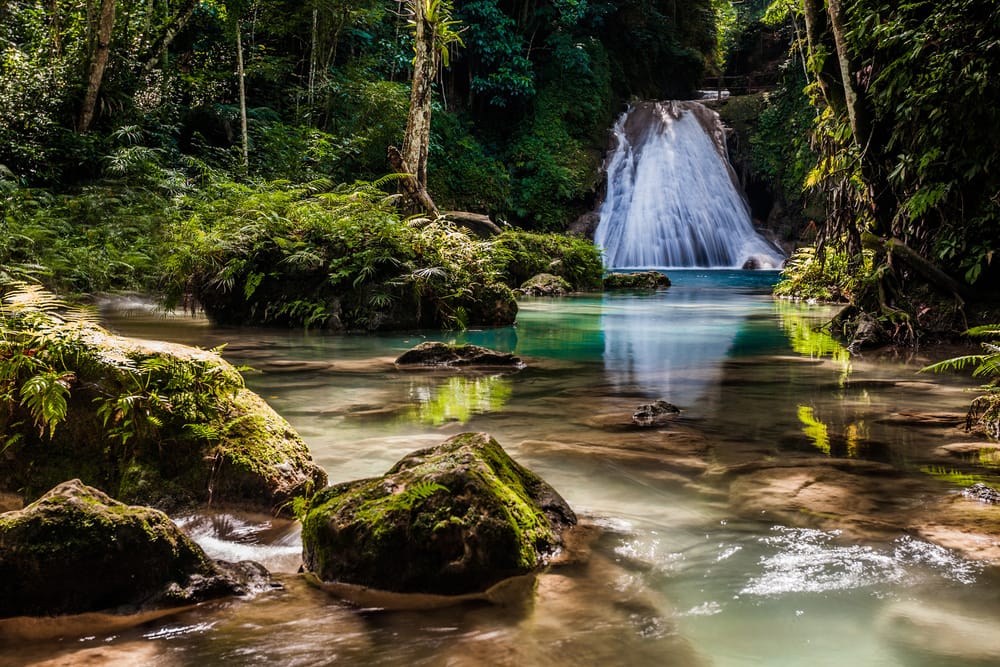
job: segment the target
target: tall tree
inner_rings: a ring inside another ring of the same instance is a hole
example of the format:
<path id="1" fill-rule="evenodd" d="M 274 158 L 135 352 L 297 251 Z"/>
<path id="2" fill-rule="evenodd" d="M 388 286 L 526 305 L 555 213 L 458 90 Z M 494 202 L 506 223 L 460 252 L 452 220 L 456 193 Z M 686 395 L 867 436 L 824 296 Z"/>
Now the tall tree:
<path id="1" fill-rule="evenodd" d="M 78 131 L 82 133 L 89 131 L 94 118 L 97 99 L 101 86 L 104 74 L 109 58 L 111 40 L 115 18 L 116 0 L 102 0 L 99 14 L 96 45 L 89 69 L 89 75 L 82 105 L 80 111 L 77 126 Z"/>
<path id="2" fill-rule="evenodd" d="M 432 106 L 433 81 L 440 67 L 449 63 L 449 50 L 452 44 L 461 44 L 461 38 L 456 28 L 457 22 L 452 19 L 452 0 L 405 0 L 414 32 L 414 53 L 409 114 L 403 143 L 402 154 L 403 165 L 407 172 L 413 175 L 421 188 L 427 188 L 427 164 L 430 141 Z"/>

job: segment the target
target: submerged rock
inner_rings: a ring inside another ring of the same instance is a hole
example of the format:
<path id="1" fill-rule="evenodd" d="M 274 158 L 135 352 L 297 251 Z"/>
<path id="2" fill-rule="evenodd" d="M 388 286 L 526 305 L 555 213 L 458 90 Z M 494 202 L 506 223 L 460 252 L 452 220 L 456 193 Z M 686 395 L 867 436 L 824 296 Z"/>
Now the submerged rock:
<path id="1" fill-rule="evenodd" d="M 632 423 L 643 427 L 656 426 L 662 425 L 676 418 L 680 412 L 679 408 L 663 400 L 658 400 L 653 403 L 639 406 L 632 416 Z"/>
<path id="2" fill-rule="evenodd" d="M 0 515 L 0 616 L 69 614 L 123 607 L 130 609 L 188 603 L 229 595 L 243 595 L 268 585 L 267 571 L 253 563 L 225 564 L 213 561 L 159 510 L 125 505 L 75 479 L 61 484 L 24 509 Z"/>
<path id="3" fill-rule="evenodd" d="M 563 296 L 572 290 L 569 282 L 562 277 L 547 273 L 543 273 L 534 276 L 523 283 L 515 293 L 528 296 L 543 297 Z"/>
<path id="4" fill-rule="evenodd" d="M 668 276 L 658 271 L 642 271 L 644 272 L 625 273 L 615 272 L 604 276 L 603 285 L 605 290 L 624 289 L 657 289 L 671 287 L 671 282 Z"/>
<path id="5" fill-rule="evenodd" d="M 413 452 L 394 465 L 383 477 L 337 484 L 316 494 L 304 519 L 302 536 L 305 567 L 321 580 L 343 582 L 392 591 L 454 595 L 482 591 L 508 577 L 530 573 L 544 566 L 562 545 L 562 531 L 577 522 L 573 511 L 552 487 L 510 458 L 495 440 L 485 433 L 466 433 L 455 436 L 439 446 Z"/>
<path id="6" fill-rule="evenodd" d="M 0 460 L 0 492 L 17 492 L 29 502 L 65 479 L 78 478 L 126 502 L 168 509 L 203 504 L 243 507 L 274 511 L 326 484 L 326 473 L 314 463 L 306 445 L 287 422 L 256 394 L 245 388 L 239 372 L 216 353 L 182 345 L 120 337 L 94 325 L 66 323 L 53 315 L 38 315 L 49 319 L 43 327 L 52 343 L 39 343 L 38 324 L 12 318 L 5 323 L 9 335 L 0 345 L 0 353 L 30 353 L 62 372 L 59 381 L 65 392 L 65 419 L 49 428 L 40 428 L 24 401 L 0 401 L 0 430 L 11 438 Z M 31 374 L 19 370 L 14 380 L 15 388 L 30 382 Z"/>
<path id="7" fill-rule="evenodd" d="M 983 483 L 976 483 L 962 491 L 963 495 L 968 498 L 977 500 L 989 504 L 1000 504 L 1000 491 Z"/>
<path id="8" fill-rule="evenodd" d="M 399 367 L 474 367 L 522 369 L 525 365 L 520 358 L 510 353 L 503 353 L 474 345 L 453 345 L 437 342 L 425 342 L 409 350 L 398 357 L 394 363 Z"/>

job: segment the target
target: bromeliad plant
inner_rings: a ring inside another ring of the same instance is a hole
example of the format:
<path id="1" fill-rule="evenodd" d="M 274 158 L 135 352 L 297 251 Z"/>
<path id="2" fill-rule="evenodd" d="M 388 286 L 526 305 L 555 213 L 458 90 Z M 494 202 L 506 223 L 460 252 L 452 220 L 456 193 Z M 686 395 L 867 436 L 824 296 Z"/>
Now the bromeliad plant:
<path id="1" fill-rule="evenodd" d="M 1000 439 L 1000 325 L 993 324 L 972 328 L 965 333 L 971 337 L 979 339 L 992 339 L 981 341 L 982 353 L 956 357 L 925 367 L 922 371 L 939 372 L 953 370 L 962 370 L 968 367 L 973 367 L 972 377 L 990 378 L 988 382 L 980 387 L 985 392 L 973 400 L 967 418 L 967 429 L 979 425 L 991 438 Z"/>

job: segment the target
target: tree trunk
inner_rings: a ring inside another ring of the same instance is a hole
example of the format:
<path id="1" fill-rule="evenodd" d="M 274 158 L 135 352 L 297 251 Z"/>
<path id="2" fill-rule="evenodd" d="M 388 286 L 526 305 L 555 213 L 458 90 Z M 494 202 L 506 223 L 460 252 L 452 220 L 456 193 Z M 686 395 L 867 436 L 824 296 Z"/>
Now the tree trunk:
<path id="1" fill-rule="evenodd" d="M 403 196 L 407 204 L 404 208 L 409 213 L 414 214 L 425 213 L 435 218 L 439 216 L 439 211 L 424 186 L 418 182 L 415 176 L 408 172 L 403 162 L 403 158 L 399 150 L 393 146 L 388 147 L 387 159 L 391 169 L 398 173 L 404 174 L 400 182 Z"/>
<path id="2" fill-rule="evenodd" d="M 407 172 L 413 174 L 420 186 L 426 189 L 427 179 L 427 165 L 431 123 L 432 84 L 435 71 L 434 27 L 426 19 L 423 0 L 413 0 L 412 4 L 415 26 L 413 72 L 410 103 L 407 126 L 402 151 L 403 165 Z"/>
<path id="3" fill-rule="evenodd" d="M 317 61 L 318 27 L 318 9 L 314 8 L 312 11 L 312 25 L 310 49 L 310 61 L 308 79 L 308 93 L 307 97 L 309 106 L 309 112 L 311 116 L 313 109 L 316 77 Z"/>
<path id="4" fill-rule="evenodd" d="M 237 66 L 241 131 L 242 164 L 244 168 L 248 168 L 248 130 L 245 87 L 244 65 L 242 43 L 242 37 L 239 18 L 235 22 Z"/>
<path id="5" fill-rule="evenodd" d="M 102 0 L 100 10 L 96 47 L 89 71 L 88 82 L 78 120 L 77 128 L 80 133 L 88 132 L 94 119 L 97 99 L 109 57 L 111 39 L 115 17 L 116 0 Z"/>
<path id="6" fill-rule="evenodd" d="M 164 57 L 165 52 L 174 39 L 183 29 L 201 0 L 187 0 L 180 10 L 168 24 L 153 44 L 147 49 L 140 72 L 142 77 L 147 76 Z"/>
<path id="7" fill-rule="evenodd" d="M 839 66 L 839 59 L 832 57 L 831 51 L 835 49 L 829 31 L 829 24 L 823 0 L 804 0 L 804 11 L 810 68 L 816 76 L 825 101 L 838 112 L 844 109 L 844 97 L 842 89 L 842 77 Z"/>
<path id="8" fill-rule="evenodd" d="M 846 38 L 846 30 L 843 11 L 839 0 L 828 0 L 827 7 L 836 50 L 837 59 L 840 67 L 845 104 L 854 137 L 859 147 L 864 151 L 870 139 L 870 125 L 863 99 L 859 93 L 855 76 L 855 69 L 852 65 L 849 48 Z"/>
<path id="9" fill-rule="evenodd" d="M 52 36 L 53 55 L 58 56 L 62 54 L 61 29 L 62 29 L 60 17 L 58 0 L 50 0 L 50 5 L 49 9 L 50 15 L 50 24 Z M 7 12 L 0 12 L 1 15 Z"/>

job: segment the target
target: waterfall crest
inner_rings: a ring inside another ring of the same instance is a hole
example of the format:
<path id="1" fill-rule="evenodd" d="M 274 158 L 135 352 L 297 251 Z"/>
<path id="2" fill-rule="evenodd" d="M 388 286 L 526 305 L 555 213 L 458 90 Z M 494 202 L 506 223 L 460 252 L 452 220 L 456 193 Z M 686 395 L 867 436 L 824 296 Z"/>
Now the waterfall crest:
<path id="1" fill-rule="evenodd" d="M 665 267 L 670 268 L 780 268 L 784 258 L 778 249 L 754 231 L 747 205 L 740 194 L 737 181 L 726 156 L 725 135 L 717 113 L 695 102 L 641 102 L 621 116 L 613 129 L 617 144 L 607 165 L 607 196 L 600 209 L 600 218 L 594 242 L 603 249 L 605 265 L 609 268 Z"/>

